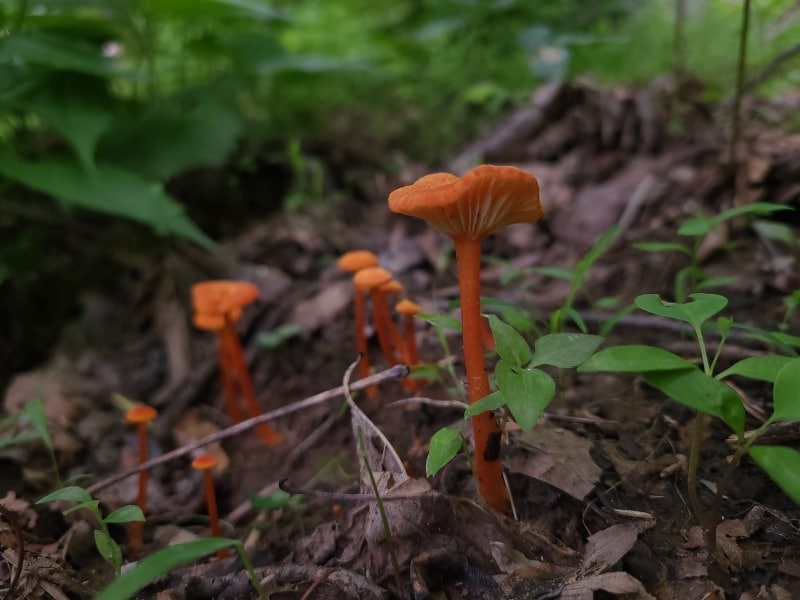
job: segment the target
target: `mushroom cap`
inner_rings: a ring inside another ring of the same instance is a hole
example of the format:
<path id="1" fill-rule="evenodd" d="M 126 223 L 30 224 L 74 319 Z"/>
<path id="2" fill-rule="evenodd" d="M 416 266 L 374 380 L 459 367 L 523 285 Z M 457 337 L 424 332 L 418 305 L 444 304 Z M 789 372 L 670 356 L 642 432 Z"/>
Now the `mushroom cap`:
<path id="1" fill-rule="evenodd" d="M 392 293 L 402 293 L 405 289 L 402 283 L 401 283 L 395 279 L 392 279 L 382 284 L 378 288 L 381 293 L 391 294 Z"/>
<path id="2" fill-rule="evenodd" d="M 212 468 L 218 464 L 218 460 L 214 455 L 210 454 L 201 454 L 194 459 L 191 464 L 192 468 L 200 470 L 204 470 Z"/>
<path id="3" fill-rule="evenodd" d="M 395 304 L 395 311 L 399 314 L 405 315 L 409 315 L 413 316 L 421 312 L 421 308 L 419 305 L 408 299 L 404 299 Z"/>
<path id="4" fill-rule="evenodd" d="M 134 407 L 127 411 L 125 415 L 125 418 L 127 422 L 135 424 L 147 423 L 155 419 L 157 415 L 157 411 L 153 407 L 142 404 Z"/>
<path id="5" fill-rule="evenodd" d="M 356 288 L 363 291 L 372 289 L 391 280 L 392 276 L 391 272 L 384 268 L 378 267 L 369 267 L 356 272 L 353 278 Z"/>
<path id="6" fill-rule="evenodd" d="M 217 331 L 225 327 L 227 322 L 237 322 L 242 315 L 242 308 L 237 308 L 230 311 L 226 314 L 206 313 L 196 312 L 193 316 L 192 321 L 194 326 L 198 329 L 210 331 Z"/>
<path id="7" fill-rule="evenodd" d="M 377 266 L 379 263 L 378 257 L 373 253 L 367 250 L 360 249 L 347 252 L 340 256 L 337 262 L 337 267 L 341 270 L 349 272 L 356 272 L 365 268 Z"/>
<path id="8" fill-rule="evenodd" d="M 255 301 L 259 296 L 260 292 L 258 286 L 250 282 L 233 280 L 208 280 L 193 284 L 191 289 L 192 303 L 194 310 L 198 313 L 225 315 L 238 308 L 242 307 Z"/>
<path id="9" fill-rule="evenodd" d="M 512 223 L 533 223 L 543 216 L 544 210 L 539 198 L 538 180 L 532 175 L 515 167 L 507 166 L 481 165 L 460 177 L 447 173 L 435 173 L 424 176 L 411 185 L 396 189 L 388 197 L 390 211 L 423 219 L 430 225 L 452 238 L 481 239 Z"/>

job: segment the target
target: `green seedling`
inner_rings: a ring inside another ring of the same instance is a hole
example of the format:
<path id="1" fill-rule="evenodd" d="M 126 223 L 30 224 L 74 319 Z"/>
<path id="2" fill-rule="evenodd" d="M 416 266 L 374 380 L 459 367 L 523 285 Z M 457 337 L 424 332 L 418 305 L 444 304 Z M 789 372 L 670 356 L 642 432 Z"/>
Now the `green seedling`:
<path id="1" fill-rule="evenodd" d="M 59 489 L 39 499 L 36 504 L 58 501 L 76 502 L 75 506 L 63 511 L 65 515 L 83 509 L 89 511 L 99 526 L 94 532 L 94 538 L 96 546 L 102 558 L 112 566 L 116 575 L 120 575 L 122 564 L 122 555 L 120 547 L 109 533 L 108 525 L 112 523 L 120 524 L 134 522 L 141 522 L 145 520 L 142 510 L 136 505 L 126 505 L 114 510 L 103 518 L 99 505 L 99 501 L 93 498 L 84 488 L 77 486 L 68 486 Z"/>
<path id="2" fill-rule="evenodd" d="M 561 369 L 575 367 L 591 356 L 603 341 L 603 337 L 580 333 L 558 333 L 545 335 L 537 339 L 532 350 L 523 336 L 512 327 L 494 315 L 487 315 L 494 338 L 499 359 L 495 366 L 495 379 L 497 390 L 465 409 L 465 419 L 482 412 L 506 408 L 522 429 L 529 432 L 535 426 L 543 410 L 548 406 L 555 394 L 556 383 L 552 376 L 540 367 L 549 366 Z M 463 443 L 457 430 L 446 428 L 439 431 L 432 437 L 426 467 L 429 475 L 434 474 L 457 454 Z"/>
<path id="3" fill-rule="evenodd" d="M 769 424 L 775 421 L 798 418 L 800 414 L 800 386 L 790 387 L 800 375 L 800 359 L 771 355 L 747 357 L 714 376 L 720 352 L 733 325 L 733 319 L 720 317 L 712 324 L 710 320 L 727 306 L 727 299 L 721 295 L 694 293 L 689 302 L 681 303 L 666 302 L 654 294 L 639 296 L 635 302 L 639 308 L 651 314 L 688 324 L 697 339 L 699 351 L 700 366 L 664 349 L 646 345 L 628 345 L 603 349 L 577 368 L 582 372 L 599 372 L 638 373 L 648 383 L 674 400 L 696 411 L 694 430 L 691 443 L 687 477 L 690 506 L 697 520 L 709 533 L 709 545 L 716 543 L 715 531 L 720 518 L 721 500 L 741 457 L 748 453 L 794 499 L 800 503 L 800 482 L 796 482 L 796 474 L 800 468 L 800 455 L 780 466 L 776 460 L 787 456 L 786 449 L 772 450 L 754 444 Z M 717 486 L 715 508 L 707 515 L 700 503 L 697 490 L 697 472 L 705 421 L 702 414 L 718 418 L 733 430 L 737 439 L 737 449 L 728 466 L 729 471 Z M 740 396 L 722 380 L 732 376 L 740 376 L 774 383 L 775 412 L 763 426 L 750 435 L 745 435 L 745 411 Z M 704 336 L 707 329 L 714 329 L 721 337 L 715 356 L 709 356 Z"/>
<path id="4" fill-rule="evenodd" d="M 96 600 L 127 600 L 135 597 L 138 591 L 167 573 L 174 569 L 194 562 L 207 555 L 223 552 L 231 547 L 236 549 L 251 582 L 260 600 L 266 598 L 266 594 L 256 574 L 252 563 L 241 542 L 225 538 L 212 537 L 201 538 L 188 542 L 171 546 L 158 551 L 139 561 L 135 566 L 118 577 L 97 595 Z"/>
<path id="5" fill-rule="evenodd" d="M 707 290 L 730 284 L 736 281 L 738 277 L 710 277 L 701 265 L 699 251 L 708 234 L 724 222 L 740 216 L 765 216 L 783 210 L 791 210 L 788 206 L 770 203 L 752 203 L 725 210 L 715 216 L 698 216 L 686 220 L 679 226 L 678 234 L 690 238 L 691 242 L 644 242 L 633 244 L 636 248 L 649 252 L 677 252 L 685 254 L 689 260 L 689 264 L 676 273 L 674 281 L 674 297 L 679 302 L 684 302 L 692 292 Z"/>

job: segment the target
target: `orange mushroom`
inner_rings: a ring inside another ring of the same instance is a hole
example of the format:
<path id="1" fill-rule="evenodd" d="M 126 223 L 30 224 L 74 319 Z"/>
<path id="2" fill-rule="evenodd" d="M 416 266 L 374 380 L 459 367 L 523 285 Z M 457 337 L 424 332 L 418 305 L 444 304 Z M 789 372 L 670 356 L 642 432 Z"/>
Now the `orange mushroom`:
<path id="1" fill-rule="evenodd" d="M 399 363 L 397 353 L 403 354 L 403 340 L 398 331 L 392 318 L 389 307 L 389 296 L 392 294 L 399 294 L 404 292 L 404 285 L 395 279 L 392 279 L 387 282 L 378 286 L 375 290 L 380 297 L 379 304 L 372 307 L 376 312 L 381 311 L 380 320 L 384 323 L 391 341 L 392 351 L 390 356 L 386 357 L 387 363 L 391 366 Z M 379 318 L 376 313 L 376 322 Z"/>
<path id="2" fill-rule="evenodd" d="M 415 315 L 421 312 L 420 306 L 408 299 L 404 299 L 395 304 L 395 312 L 402 316 L 403 320 L 404 339 L 403 343 L 404 357 L 405 363 L 410 366 L 419 364 L 419 359 L 414 320 Z M 422 380 L 413 380 L 408 378 L 403 380 L 404 386 L 410 391 L 416 391 L 422 383 Z"/>
<path id="3" fill-rule="evenodd" d="M 390 326 L 390 314 L 388 308 L 388 301 L 385 296 L 378 291 L 379 286 L 392 280 L 392 272 L 380 267 L 369 267 L 356 272 L 353 280 L 357 289 L 363 292 L 369 292 L 373 307 L 373 312 L 378 339 L 382 354 L 390 365 L 394 364 L 392 338 Z"/>
<path id="4" fill-rule="evenodd" d="M 261 414 L 261 408 L 255 396 L 251 379 L 240 340 L 235 328 L 235 324 L 241 316 L 243 306 L 253 302 L 259 297 L 259 288 L 253 283 L 229 280 L 210 280 L 197 283 L 192 286 L 192 303 L 195 311 L 193 322 L 197 328 L 214 331 L 217 335 L 221 376 L 227 410 L 232 422 L 237 423 L 243 419 L 237 403 L 237 393 L 242 395 L 251 418 Z M 281 442 L 280 435 L 268 424 L 261 424 L 256 427 L 256 432 L 267 445 L 274 446 Z"/>
<path id="5" fill-rule="evenodd" d="M 393 191 L 388 200 L 390 211 L 420 218 L 452 239 L 455 247 L 460 291 L 463 345 L 470 404 L 474 403 L 490 393 L 481 337 L 480 270 L 482 240 L 510 223 L 533 223 L 543 216 L 543 207 L 539 199 L 539 185 L 534 176 L 514 167 L 482 165 L 459 177 L 446 173 L 437 173 L 424 176 L 413 184 Z M 475 447 L 475 474 L 481 494 L 489 505 L 506 514 L 511 514 L 511 505 L 503 479 L 500 458 L 500 431 L 496 420 L 489 411 L 472 417 Z"/>
<path id="6" fill-rule="evenodd" d="M 212 474 L 212 470 L 217 464 L 217 458 L 211 454 L 201 454 L 194 459 L 191 464 L 192 468 L 202 471 L 204 482 L 204 488 L 207 508 L 212 536 L 217 537 L 221 537 L 221 529 L 216 498 L 214 483 Z M 217 551 L 217 558 L 223 558 L 226 554 L 224 550 Z"/>
<path id="7" fill-rule="evenodd" d="M 136 425 L 137 429 L 138 449 L 138 458 L 140 466 L 148 461 L 148 424 L 157 417 L 157 410 L 147 405 L 137 405 L 126 412 L 125 417 L 127 422 Z M 147 503 L 147 492 L 149 473 L 147 469 L 139 471 L 138 491 L 136 505 L 141 509 L 142 513 L 146 513 Z M 135 547 L 142 547 L 143 541 L 144 521 L 135 521 L 130 524 L 130 546 Z"/>
<path id="8" fill-rule="evenodd" d="M 364 293 L 354 286 L 354 314 L 356 345 L 360 356 L 359 365 L 359 376 L 365 379 L 370 373 L 370 365 L 367 339 L 365 334 L 366 320 L 366 310 Z M 378 256 L 367 250 L 354 250 L 345 253 L 337 261 L 338 268 L 344 271 L 354 273 L 366 268 L 378 266 Z M 371 386 L 367 391 L 368 395 L 373 396 L 377 393 L 377 386 Z"/>

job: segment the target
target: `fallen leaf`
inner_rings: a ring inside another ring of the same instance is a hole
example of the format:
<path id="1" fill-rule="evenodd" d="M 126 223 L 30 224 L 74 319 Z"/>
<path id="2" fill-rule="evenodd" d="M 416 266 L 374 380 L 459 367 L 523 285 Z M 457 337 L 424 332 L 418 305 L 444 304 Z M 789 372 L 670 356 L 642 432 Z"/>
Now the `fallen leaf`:
<path id="1" fill-rule="evenodd" d="M 627 600 L 655 600 L 655 596 L 648 594 L 642 583 L 629 574 L 622 572 L 613 572 L 590 576 L 567 585 L 562 590 L 558 600 L 594 600 L 594 591 L 602 591 L 614 595 L 624 595 Z"/>
<path id="2" fill-rule="evenodd" d="M 641 530 L 637 524 L 631 523 L 614 525 L 591 535 L 588 539 L 584 555 L 584 568 L 588 570 L 594 567 L 600 567 L 604 570 L 614 565 L 629 552 L 635 543 Z"/>

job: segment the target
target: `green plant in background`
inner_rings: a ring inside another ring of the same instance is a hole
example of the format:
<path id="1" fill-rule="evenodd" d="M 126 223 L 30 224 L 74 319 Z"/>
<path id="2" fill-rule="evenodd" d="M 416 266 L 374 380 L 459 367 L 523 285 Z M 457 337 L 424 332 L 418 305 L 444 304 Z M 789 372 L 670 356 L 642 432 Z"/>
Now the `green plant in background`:
<path id="1" fill-rule="evenodd" d="M 555 394 L 556 388 L 555 379 L 540 367 L 549 366 L 561 369 L 576 367 L 592 355 L 603 341 L 602 337 L 580 333 L 557 333 L 545 335 L 537 339 L 532 350 L 522 335 L 494 315 L 487 315 L 494 338 L 499 359 L 495 366 L 495 379 L 497 390 L 465 409 L 465 419 L 482 412 L 505 408 L 524 431 L 529 431 L 535 426 L 543 410 L 548 406 Z M 428 475 L 434 474 L 454 457 L 463 444 L 459 431 L 445 427 L 432 437 L 426 467 Z"/>
<path id="2" fill-rule="evenodd" d="M 687 303 L 666 302 L 653 293 L 636 297 L 636 306 L 651 314 L 688 324 L 698 343 L 700 366 L 662 348 L 645 345 L 627 345 L 603 349 L 577 368 L 582 372 L 599 372 L 638 373 L 649 384 L 674 400 L 696 411 L 688 464 L 688 488 L 690 505 L 695 518 L 709 533 L 708 543 L 712 546 L 716 543 L 715 530 L 720 518 L 721 500 L 742 457 L 748 453 L 794 500 L 800 503 L 800 483 L 796 477 L 800 464 L 800 453 L 788 448 L 775 449 L 754 445 L 769 425 L 775 421 L 795 419 L 800 415 L 800 387 L 790 387 L 800 373 L 800 360 L 783 356 L 768 355 L 745 358 L 715 376 L 714 371 L 722 348 L 733 325 L 733 319 L 720 316 L 712 326 L 710 319 L 725 308 L 728 301 L 724 296 L 696 292 Z M 697 476 L 706 415 L 718 418 L 729 426 L 737 438 L 736 450 L 724 476 L 717 484 L 715 506 L 711 513 L 706 512 L 699 499 L 697 485 Z M 755 432 L 745 435 L 745 412 L 741 397 L 722 380 L 735 375 L 774 383 L 774 414 Z M 704 335 L 708 329 L 714 329 L 721 337 L 714 357 L 709 356 Z M 787 461 L 781 465 L 776 462 L 779 457 Z"/>
<path id="3" fill-rule="evenodd" d="M 791 210 L 788 206 L 769 203 L 752 203 L 725 210 L 714 216 L 699 216 L 688 219 L 679 226 L 677 234 L 691 238 L 691 243 L 671 242 L 645 242 L 635 243 L 634 247 L 649 252 L 668 252 L 673 251 L 685 254 L 689 259 L 689 264 L 676 273 L 674 283 L 674 297 L 679 302 L 684 302 L 691 293 L 731 284 L 736 281 L 737 277 L 710 277 L 701 265 L 699 251 L 705 239 L 720 224 L 740 216 L 761 216 L 784 210 Z"/>
<path id="4" fill-rule="evenodd" d="M 266 599 L 266 593 L 256 573 L 252 563 L 242 543 L 237 540 L 222 538 L 199 538 L 192 541 L 174 545 L 157 551 L 137 562 L 135 566 L 120 575 L 108 586 L 97 595 L 95 600 L 127 600 L 135 597 L 138 591 L 174 569 L 197 561 L 205 556 L 235 547 L 244 566 L 251 584 L 261 600 Z"/>
<path id="5" fill-rule="evenodd" d="M 94 530 L 94 538 L 96 546 L 102 558 L 112 566 L 116 575 L 120 576 L 122 564 L 122 553 L 120 547 L 110 534 L 108 525 L 112 523 L 120 524 L 146 520 L 140 508 L 134 505 L 126 505 L 114 510 L 103 518 L 99 505 L 99 501 L 93 498 L 84 488 L 77 486 L 68 486 L 59 489 L 43 497 L 35 503 L 39 504 L 57 501 L 74 502 L 78 504 L 64 511 L 64 515 L 83 509 L 88 510 L 100 528 Z"/>

